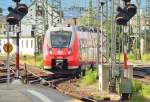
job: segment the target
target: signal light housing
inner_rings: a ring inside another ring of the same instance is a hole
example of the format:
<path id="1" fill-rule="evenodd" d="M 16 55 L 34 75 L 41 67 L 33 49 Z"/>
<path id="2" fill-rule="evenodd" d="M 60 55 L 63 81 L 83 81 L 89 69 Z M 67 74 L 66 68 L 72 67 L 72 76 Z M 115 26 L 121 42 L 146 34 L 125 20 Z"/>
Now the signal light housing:
<path id="1" fill-rule="evenodd" d="M 117 8 L 118 14 L 116 16 L 116 23 L 119 25 L 127 25 L 127 22 L 135 15 L 137 11 L 137 7 L 133 4 L 127 4 L 123 9 L 120 7 Z"/>
<path id="2" fill-rule="evenodd" d="M 15 2 L 20 2 L 22 0 L 11 0 Z"/>
<path id="3" fill-rule="evenodd" d="M 13 9 L 12 7 L 8 7 L 8 11 L 11 12 L 7 15 L 7 19 L 6 19 L 9 24 L 12 25 L 18 24 L 18 23 L 28 12 L 28 7 L 24 4 L 20 4 L 15 8 Z"/>
<path id="4" fill-rule="evenodd" d="M 28 12 L 28 7 L 24 4 L 19 4 L 17 8 L 15 9 L 23 15 L 26 15 Z"/>
<path id="5" fill-rule="evenodd" d="M 18 23 L 19 22 L 15 14 L 13 13 L 11 13 L 7 15 L 7 20 L 6 20 L 10 25 L 14 25 Z"/>
<path id="6" fill-rule="evenodd" d="M 136 13 L 137 11 L 137 7 L 133 4 L 128 4 L 127 6 L 127 10 L 129 13 L 132 18 Z"/>
<path id="7" fill-rule="evenodd" d="M 132 1 L 130 0 L 123 0 L 125 2 L 127 2 L 125 3 Z"/>

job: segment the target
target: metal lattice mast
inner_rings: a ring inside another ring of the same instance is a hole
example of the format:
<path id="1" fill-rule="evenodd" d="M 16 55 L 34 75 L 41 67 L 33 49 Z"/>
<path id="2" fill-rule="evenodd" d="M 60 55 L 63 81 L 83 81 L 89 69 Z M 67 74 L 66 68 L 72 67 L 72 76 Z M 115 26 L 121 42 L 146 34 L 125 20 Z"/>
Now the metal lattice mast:
<path id="1" fill-rule="evenodd" d="M 48 3 L 47 5 L 47 0 L 37 0 L 36 3 L 36 15 L 35 13 L 36 17 L 35 15 L 35 21 L 36 35 L 44 35 L 44 34 L 46 30 L 45 28 L 47 28 L 44 26 L 48 25 L 48 17 L 47 10 L 48 8 L 47 7 Z"/>
<path id="2" fill-rule="evenodd" d="M 92 0 L 88 0 L 88 24 L 89 28 L 91 25 L 92 15 L 93 17 L 92 12 Z"/>
<path id="3" fill-rule="evenodd" d="M 116 63 L 116 25 L 115 21 L 116 9 L 120 4 L 120 0 L 112 0 L 112 4 L 111 7 L 112 11 L 112 15 L 110 16 L 112 16 L 111 20 L 112 18 L 112 22 L 111 37 L 111 59 L 112 73 L 112 78 L 116 77 L 115 76 L 115 71 L 116 65 L 115 67 Z"/>
<path id="4" fill-rule="evenodd" d="M 62 18 L 63 16 L 61 6 L 61 0 L 51 0 L 51 5 L 52 9 L 51 14 L 51 25 L 55 25 L 63 23 L 62 22 Z M 55 14 L 57 11 L 58 15 Z M 60 18 L 59 19 L 59 20 L 56 19 Z"/>
<path id="5" fill-rule="evenodd" d="M 136 53 L 136 59 L 140 60 L 141 58 L 141 52 L 140 48 L 141 42 L 140 44 L 141 34 L 141 22 L 140 24 L 141 20 L 141 16 L 140 18 L 141 14 L 141 9 L 140 8 L 141 0 L 136 0 L 137 4 L 137 30 L 136 43 L 137 52 Z"/>
<path id="6" fill-rule="evenodd" d="M 97 18 L 100 22 L 102 19 L 102 23 L 100 26 L 98 23 L 98 31 L 100 28 L 104 30 L 102 31 L 105 32 L 106 29 L 108 29 L 103 26 L 106 22 L 108 19 L 108 7 L 109 9 L 108 5 L 109 7 L 108 3 L 109 5 L 109 0 L 104 0 L 106 1 L 101 0 L 97 0 L 97 10 L 96 15 L 97 13 Z M 108 47 L 107 44 L 108 46 L 107 41 L 107 35 L 104 33 L 103 32 L 103 47 L 106 49 Z M 108 63 L 108 59 L 107 52 L 105 51 L 103 51 L 103 56 L 102 54 L 103 58 L 103 62 L 105 63 Z M 100 45 L 100 38 L 98 35 L 97 39 L 97 45 L 98 47 L 97 52 L 98 52 L 97 56 L 101 56 L 98 54 L 102 52 L 98 51 L 101 49 L 99 49 L 102 45 Z M 98 63 L 99 61 L 100 63 L 99 57 L 97 57 L 97 65 Z M 102 5 L 102 9 L 101 7 Z M 101 34 L 97 34 L 99 35 Z M 105 4 L 102 4 L 103 3 Z"/>
<path id="7" fill-rule="evenodd" d="M 150 32 L 150 0 L 146 0 L 146 20 L 145 25 L 146 23 L 145 27 L 146 25 L 145 31 L 146 29 L 145 34 L 145 52 L 149 52 L 146 50 L 148 50 L 149 44 L 147 43 L 147 39 Z"/>
<path id="8" fill-rule="evenodd" d="M 116 9 L 120 4 L 120 0 L 111 0 L 111 11 L 112 9 L 111 18 L 112 23 L 111 26 L 111 76 L 110 80 L 111 78 L 110 83 L 110 87 L 112 87 L 112 90 L 109 91 L 115 92 L 116 90 L 116 78 L 118 70 L 117 68 L 116 70 L 116 25 L 115 21 Z"/>
<path id="9" fill-rule="evenodd" d="M 108 8 L 107 10 L 108 6 L 108 1 L 98 0 L 97 1 L 97 13 L 96 11 L 97 15 L 97 20 L 100 21 L 100 26 L 98 21 L 97 28 L 98 31 L 97 36 L 97 66 L 99 74 L 99 89 L 102 90 L 103 90 L 103 84 L 102 86 L 103 80 L 103 76 L 102 78 L 101 73 L 103 73 L 103 65 L 104 63 L 108 63 L 107 53 L 106 51 L 108 46 L 107 45 L 107 36 L 104 29 L 102 28 L 104 28 L 103 25 L 107 19 L 108 17 L 107 18 L 108 14 L 108 10 L 107 12 Z"/>
<path id="10" fill-rule="evenodd" d="M 146 4 L 147 4 L 146 8 L 148 19 L 148 23 L 150 28 L 150 0 L 146 0 Z"/>
<path id="11" fill-rule="evenodd" d="M 48 27 L 48 12 L 47 14 L 48 8 L 48 0 L 36 0 L 35 7 L 35 26 L 31 28 L 33 29 L 34 27 L 35 31 L 35 47 L 39 48 L 38 49 L 38 51 L 37 50 L 36 48 L 35 51 L 35 52 L 41 52 L 42 50 L 43 37 Z"/>

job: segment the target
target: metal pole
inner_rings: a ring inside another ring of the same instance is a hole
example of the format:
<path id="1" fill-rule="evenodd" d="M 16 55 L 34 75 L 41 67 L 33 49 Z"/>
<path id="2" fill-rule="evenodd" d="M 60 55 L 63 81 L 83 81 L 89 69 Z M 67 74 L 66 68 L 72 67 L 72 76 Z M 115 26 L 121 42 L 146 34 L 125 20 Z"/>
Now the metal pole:
<path id="1" fill-rule="evenodd" d="M 100 38 L 101 42 L 100 41 L 101 46 L 100 50 L 101 52 L 100 57 L 101 55 L 100 59 L 100 63 L 102 63 L 98 66 L 99 68 L 99 89 L 102 90 L 103 89 L 102 86 L 103 88 L 102 83 L 103 83 L 102 80 L 103 74 L 102 76 L 103 70 L 103 7 L 104 3 L 102 1 L 101 4 L 101 28 L 100 32 L 101 32 Z"/>
<path id="2" fill-rule="evenodd" d="M 16 78 L 19 78 L 19 33 L 21 33 L 21 26 L 20 28 L 21 24 L 20 21 L 17 25 L 17 29 L 18 29 L 17 33 L 16 42 Z M 16 8 L 18 6 L 19 2 L 16 2 Z"/>
<path id="3" fill-rule="evenodd" d="M 97 59 L 96 63 L 97 71 L 98 72 L 99 63 L 99 37 L 100 39 L 99 34 L 99 26 L 97 26 Z M 99 0 L 97 0 L 97 20 L 99 16 Z M 97 76 L 98 74 L 97 72 Z"/>
<path id="4" fill-rule="evenodd" d="M 138 29 L 138 33 L 137 36 L 138 34 L 137 39 L 137 59 L 140 60 L 141 58 L 141 51 L 140 47 L 141 43 L 140 44 L 141 35 L 141 31 L 140 18 L 141 20 L 140 13 L 140 6 L 141 0 L 136 0 L 138 7 L 137 21 L 137 26 L 138 24 L 137 28 L 138 26 L 137 31 Z"/>
<path id="5" fill-rule="evenodd" d="M 7 62 L 6 66 L 7 70 L 7 87 L 9 87 L 10 81 L 10 74 L 9 61 L 9 53 L 7 53 Z M 9 25 L 7 23 L 7 43 L 9 43 Z"/>
<path id="6" fill-rule="evenodd" d="M 112 0 L 112 20 L 111 35 L 111 67 L 110 72 L 111 76 L 110 80 L 111 78 L 110 83 L 111 90 L 110 91 L 114 93 L 115 91 L 116 93 L 116 80 L 115 76 L 116 72 L 115 74 L 116 68 L 116 40 L 115 27 L 114 10 L 115 0 Z"/>

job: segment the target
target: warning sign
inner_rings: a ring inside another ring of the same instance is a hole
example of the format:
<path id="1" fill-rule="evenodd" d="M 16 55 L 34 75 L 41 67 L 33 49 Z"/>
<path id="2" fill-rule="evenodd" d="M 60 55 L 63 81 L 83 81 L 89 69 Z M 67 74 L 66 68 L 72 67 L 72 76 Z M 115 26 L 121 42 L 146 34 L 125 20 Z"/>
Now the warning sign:
<path id="1" fill-rule="evenodd" d="M 7 43 L 5 44 L 4 44 L 3 48 L 5 52 L 9 54 L 13 49 L 13 48 L 12 44 L 8 43 Z"/>

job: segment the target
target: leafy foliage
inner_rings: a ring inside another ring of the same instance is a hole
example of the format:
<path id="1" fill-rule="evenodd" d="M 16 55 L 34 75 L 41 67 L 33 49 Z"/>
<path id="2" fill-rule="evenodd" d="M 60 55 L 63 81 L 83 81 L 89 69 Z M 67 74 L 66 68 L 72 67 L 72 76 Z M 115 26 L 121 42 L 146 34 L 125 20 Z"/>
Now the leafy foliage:
<path id="1" fill-rule="evenodd" d="M 142 84 L 139 82 L 135 80 L 133 81 L 132 82 L 132 93 L 134 94 L 139 93 L 142 89 Z"/>
<path id="2" fill-rule="evenodd" d="M 80 24 L 81 26 L 85 26 L 92 27 L 96 28 L 98 23 L 97 24 L 98 21 L 96 19 L 96 13 L 93 9 L 92 4 L 92 0 L 89 0 L 89 4 L 87 9 L 83 15 L 83 16 L 79 18 Z"/>
<path id="3" fill-rule="evenodd" d="M 150 85 L 144 85 L 140 82 L 133 80 L 132 85 L 132 89 L 133 95 L 129 102 L 150 102 L 150 96 L 149 98 L 150 94 Z"/>
<path id="4" fill-rule="evenodd" d="M 82 77 L 80 81 L 81 82 L 81 86 L 82 84 L 83 86 L 93 84 L 95 81 L 96 83 L 96 71 L 88 70 L 86 71 L 86 75 Z"/>
<path id="5" fill-rule="evenodd" d="M 42 63 L 42 55 L 38 55 L 37 57 L 36 55 L 36 61 L 35 66 L 41 68 L 42 68 L 43 64 Z"/>

